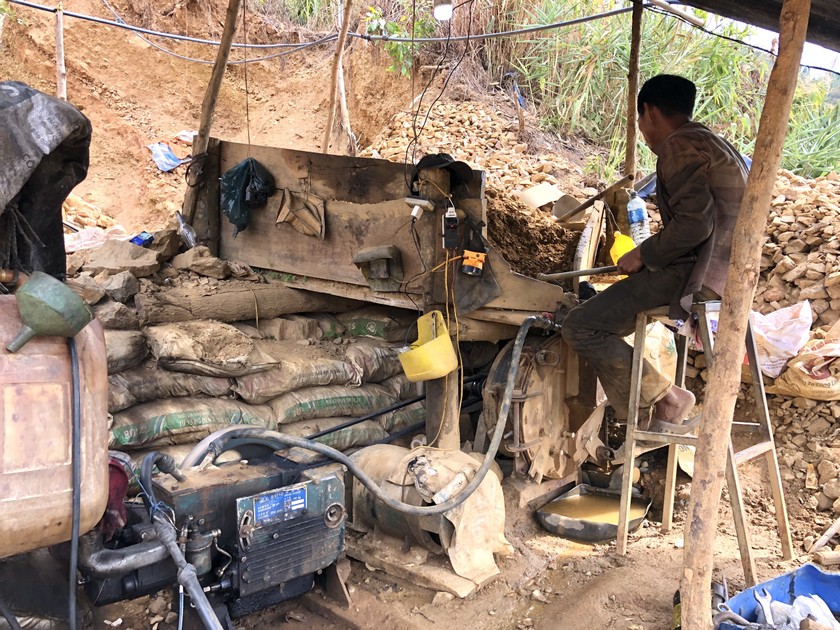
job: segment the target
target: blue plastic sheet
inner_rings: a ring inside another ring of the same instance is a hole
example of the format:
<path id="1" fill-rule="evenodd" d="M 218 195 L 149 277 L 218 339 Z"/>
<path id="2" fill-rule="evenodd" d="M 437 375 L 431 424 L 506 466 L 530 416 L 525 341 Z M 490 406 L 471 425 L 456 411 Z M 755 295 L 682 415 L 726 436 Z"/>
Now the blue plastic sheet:
<path id="1" fill-rule="evenodd" d="M 190 161 L 189 157 L 180 160 L 175 154 L 170 146 L 163 142 L 159 142 L 148 145 L 148 147 L 152 153 L 152 158 L 159 169 L 165 172 L 171 171 L 186 162 Z"/>
<path id="2" fill-rule="evenodd" d="M 777 577 L 751 588 L 745 590 L 728 600 L 727 603 L 733 611 L 749 621 L 756 621 L 756 600 L 754 596 L 754 591 L 766 588 L 774 600 L 791 605 L 797 596 L 817 595 L 824 601 L 835 615 L 840 613 L 840 574 L 824 572 L 814 565 L 809 563 L 797 570 Z M 742 627 L 724 622 L 719 630 L 738 630 Z"/>

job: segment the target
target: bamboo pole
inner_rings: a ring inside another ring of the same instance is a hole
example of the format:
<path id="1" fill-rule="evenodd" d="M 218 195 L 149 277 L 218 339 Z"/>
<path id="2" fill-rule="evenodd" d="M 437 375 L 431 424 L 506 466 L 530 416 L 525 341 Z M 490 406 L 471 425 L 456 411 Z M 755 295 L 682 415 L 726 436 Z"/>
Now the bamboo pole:
<path id="1" fill-rule="evenodd" d="M 627 120 L 626 153 L 624 174 L 636 174 L 637 115 L 636 98 L 639 88 L 640 54 L 642 23 L 643 7 L 640 0 L 634 0 L 633 5 L 631 33 L 631 43 L 628 73 L 627 102 Z"/>
<path id="2" fill-rule="evenodd" d="M 350 115 L 347 101 L 343 62 L 343 57 L 338 59 L 339 66 L 337 72 L 337 87 L 339 95 L 339 104 L 341 115 L 341 125 L 347 135 L 348 143 L 348 154 L 352 156 L 356 156 L 358 149 L 358 144 L 357 139 L 352 131 Z M 338 19 L 342 20 L 342 0 L 339 0 L 339 12 Z M 339 26 L 343 25 L 343 21 L 339 21 Z"/>
<path id="3" fill-rule="evenodd" d="M 330 87 L 330 99 L 328 109 L 328 117 L 322 149 L 322 153 L 327 153 L 329 149 L 335 113 L 337 80 L 339 70 L 341 66 L 341 60 L 349 26 L 351 6 L 352 6 L 352 0 L 346 0 L 339 38 L 338 38 L 334 61 L 332 69 Z"/>
<path id="4" fill-rule="evenodd" d="M 203 100 L 199 127 L 198 132 L 194 139 L 192 154 L 194 159 L 204 155 L 207 150 L 215 108 L 225 71 L 236 26 L 241 0 L 229 0 L 223 33 L 209 82 Z M 187 223 L 191 224 L 195 213 L 198 189 L 203 180 L 201 166 L 196 174 L 196 186 L 187 186 L 183 207 L 183 215 Z"/>
<path id="5" fill-rule="evenodd" d="M 66 72 L 64 48 L 63 8 L 60 2 L 55 12 L 56 70 L 57 96 L 63 100 L 67 99 L 66 88 Z"/>
<path id="6" fill-rule="evenodd" d="M 685 534 L 684 572 L 681 580 L 682 628 L 695 630 L 712 628 L 709 610 L 709 599 L 720 498 L 729 443 L 731 425 L 740 378 L 740 367 L 744 354 L 747 322 L 759 274 L 759 265 L 773 185 L 776 179 L 796 84 L 810 9 L 810 0 L 784 0 L 780 21 L 780 52 L 770 76 L 750 173 L 733 236 L 733 247 L 721 308 L 715 355 L 705 396 L 704 418 L 698 440 L 691 496 Z"/>

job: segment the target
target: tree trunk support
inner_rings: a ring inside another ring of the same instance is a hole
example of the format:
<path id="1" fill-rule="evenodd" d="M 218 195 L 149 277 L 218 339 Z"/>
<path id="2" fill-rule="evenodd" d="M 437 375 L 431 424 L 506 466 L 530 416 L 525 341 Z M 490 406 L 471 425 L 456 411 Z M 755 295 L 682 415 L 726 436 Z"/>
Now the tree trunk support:
<path id="1" fill-rule="evenodd" d="M 322 152 L 327 153 L 329 149 L 332 133 L 332 129 L 334 121 L 336 101 L 336 92 L 338 77 L 338 73 L 342 65 L 341 61 L 344 47 L 349 27 L 350 15 L 352 4 L 352 0 L 346 0 L 339 38 L 338 38 L 334 61 L 332 69 L 330 88 L 330 97 L 328 109 L 328 116 L 324 139 L 322 147 Z"/>
<path id="2" fill-rule="evenodd" d="M 627 99 L 627 120 L 626 153 L 624 173 L 636 175 L 637 116 L 636 97 L 639 87 L 640 55 L 643 8 L 641 0 L 634 0 L 632 16 L 631 41 L 628 76 Z"/>
<path id="3" fill-rule="evenodd" d="M 712 628 L 709 610 L 709 597 L 714 557 L 714 543 L 731 425 L 740 378 L 740 366 L 744 355 L 747 321 L 759 274 L 759 263 L 772 191 L 781 159 L 781 153 L 796 85 L 810 10 L 810 0 L 784 0 L 780 21 L 780 52 L 770 76 L 751 169 L 733 237 L 733 249 L 721 309 L 717 343 L 718 351 L 711 369 L 705 398 L 704 421 L 699 434 L 691 496 L 685 534 L 684 572 L 681 581 L 682 627 L 699 630 Z"/>
<path id="4" fill-rule="evenodd" d="M 193 142 L 192 156 L 196 163 L 198 172 L 193 174 L 195 185 L 187 187 L 182 213 L 187 223 L 192 223 L 196 207 L 198 189 L 202 183 L 203 161 L 206 155 L 215 109 L 230 51 L 231 45 L 235 32 L 241 0 L 229 0 L 223 33 L 210 79 L 203 99 L 199 128 Z"/>
<path id="5" fill-rule="evenodd" d="M 59 3 L 55 13 L 56 69 L 57 97 L 66 101 L 67 97 L 66 88 L 66 71 L 65 60 L 63 7 L 61 3 Z"/>

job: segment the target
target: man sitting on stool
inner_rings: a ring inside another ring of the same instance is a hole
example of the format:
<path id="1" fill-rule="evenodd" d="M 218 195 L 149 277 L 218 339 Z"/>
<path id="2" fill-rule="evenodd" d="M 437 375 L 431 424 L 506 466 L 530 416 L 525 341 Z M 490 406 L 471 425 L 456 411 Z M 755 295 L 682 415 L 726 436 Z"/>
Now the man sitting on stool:
<path id="1" fill-rule="evenodd" d="M 668 305 L 670 318 L 686 319 L 694 299 L 718 299 L 723 292 L 731 250 L 733 231 L 743 196 L 748 170 L 746 163 L 734 147 L 701 124 L 691 120 L 696 96 L 696 86 L 685 78 L 672 75 L 660 75 L 650 79 L 641 87 L 637 100 L 639 130 L 657 158 L 657 197 L 664 228 L 618 260 L 618 271 L 628 276 L 571 311 L 561 325 L 563 338 L 595 370 L 618 420 L 627 420 L 633 349 L 623 338 L 634 331 L 637 313 Z M 695 403 L 695 396 L 689 391 L 674 385 L 645 360 L 643 366 L 640 405 L 641 429 L 684 432 L 683 422 Z M 695 256 L 696 262 L 675 262 L 686 256 Z"/>

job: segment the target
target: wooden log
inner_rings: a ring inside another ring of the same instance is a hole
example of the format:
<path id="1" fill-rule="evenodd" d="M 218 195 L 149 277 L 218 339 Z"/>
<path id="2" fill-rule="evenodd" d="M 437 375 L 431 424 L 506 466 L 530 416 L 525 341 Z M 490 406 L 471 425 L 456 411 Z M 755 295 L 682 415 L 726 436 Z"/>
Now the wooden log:
<path id="1" fill-rule="evenodd" d="M 328 109 L 328 117 L 322 150 L 325 154 L 329 149 L 335 112 L 337 79 L 343 53 L 344 46 L 348 32 L 352 0 L 346 0 L 345 8 L 335 54 L 335 58 L 332 69 L 330 87 L 330 99 Z"/>
<path id="2" fill-rule="evenodd" d="M 840 551 L 822 550 L 815 554 L 814 558 L 817 563 L 823 566 L 836 566 L 840 565 Z"/>
<path id="3" fill-rule="evenodd" d="M 266 319 L 278 317 L 285 314 L 308 312 L 343 312 L 361 306 L 359 302 L 342 298 L 287 287 L 281 282 L 258 283 L 243 281 L 229 281 L 213 286 L 178 287 L 153 293 L 139 293 L 134 298 L 141 324 L 169 323 L 195 319 L 211 319 L 227 322 L 255 319 Z"/>
<path id="4" fill-rule="evenodd" d="M 624 172 L 630 174 L 636 175 L 637 114 L 636 96 L 639 88 L 640 54 L 643 8 L 641 0 L 634 0 L 633 5 L 631 32 L 631 42 L 628 73 L 627 101 L 627 117 L 626 152 Z"/>
<path id="5" fill-rule="evenodd" d="M 59 3 L 55 13 L 56 66 L 57 97 L 66 101 L 66 71 L 64 47 L 63 8 L 62 4 Z"/>
<path id="6" fill-rule="evenodd" d="M 683 574 L 681 579 L 682 627 L 699 630 L 712 628 L 708 600 L 711 583 L 720 499 L 730 438 L 730 431 L 740 379 L 740 366 L 743 358 L 748 317 L 760 271 L 759 264 L 773 187 L 779 166 L 798 74 L 810 9 L 810 0 L 784 0 L 780 20 L 780 52 L 770 76 L 753 158 L 753 162 L 733 236 L 733 245 L 725 290 L 722 301 L 715 353 L 705 398 L 704 418 L 698 438 L 691 497 L 684 535 L 685 545 Z"/>
<path id="7" fill-rule="evenodd" d="M 808 553 L 814 553 L 828 543 L 834 535 L 840 533 L 840 518 L 838 518 L 828 530 L 816 541 L 812 545 L 808 551 Z"/>
<path id="8" fill-rule="evenodd" d="M 236 26 L 241 0 L 229 0 L 223 33 L 210 79 L 203 100 L 199 128 L 193 142 L 192 158 L 203 158 L 207 151 L 212 123 L 216 104 L 224 75 Z M 197 185 L 187 187 L 182 213 L 187 223 L 191 225 L 196 208 L 198 190 L 203 180 L 200 166 L 199 171 L 196 175 Z"/>

